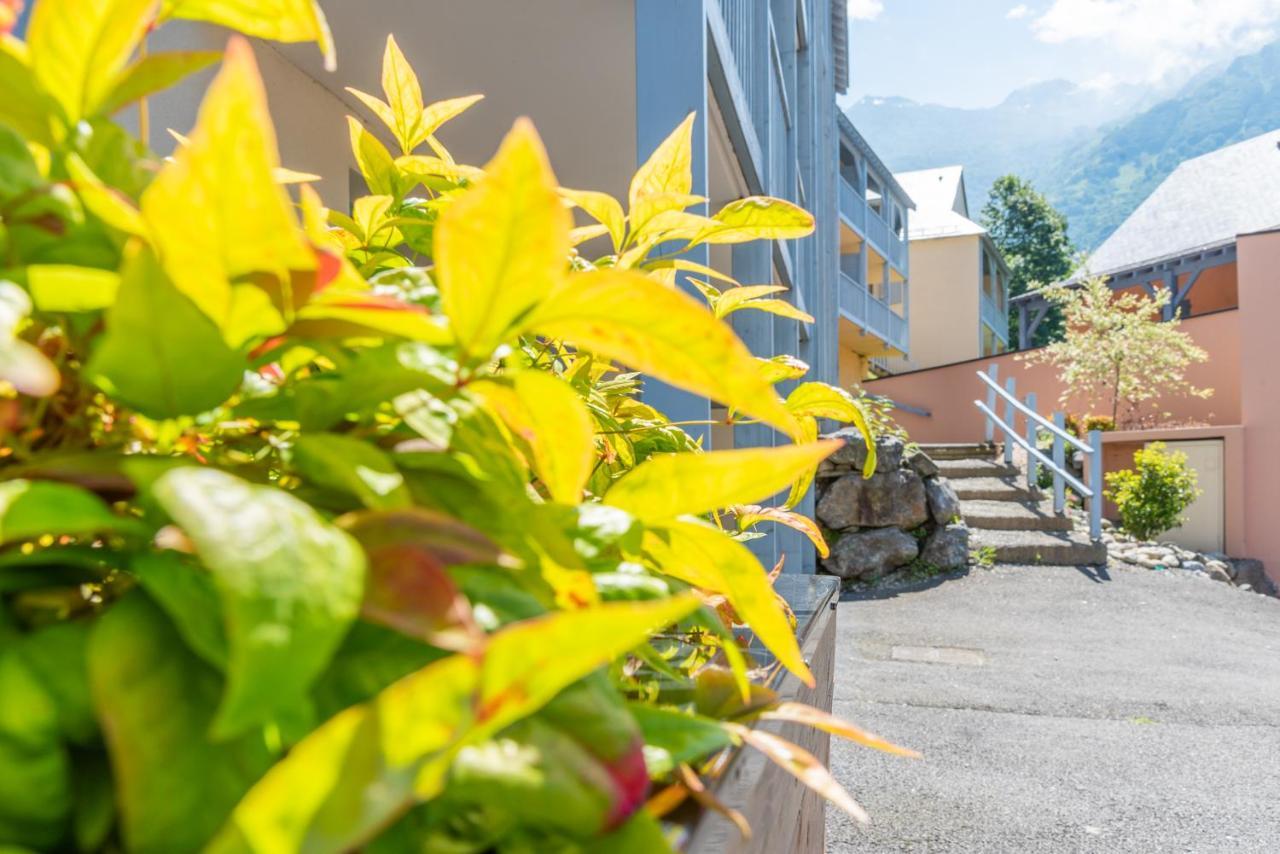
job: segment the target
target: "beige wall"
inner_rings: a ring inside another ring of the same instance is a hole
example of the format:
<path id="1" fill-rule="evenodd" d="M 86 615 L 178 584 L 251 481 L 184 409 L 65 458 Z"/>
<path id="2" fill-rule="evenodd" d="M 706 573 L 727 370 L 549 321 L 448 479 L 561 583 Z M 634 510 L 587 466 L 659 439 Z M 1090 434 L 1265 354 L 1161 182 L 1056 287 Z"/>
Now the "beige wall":
<path id="1" fill-rule="evenodd" d="M 922 442 L 961 442 L 982 440 L 984 433 L 983 415 L 973 406 L 973 400 L 985 397 L 975 373 L 997 363 L 1001 379 L 1015 376 L 1019 396 L 1036 391 L 1041 412 L 1055 409 L 1062 388 L 1054 368 L 1044 365 L 1029 365 L 1019 360 L 1019 354 L 1009 354 L 888 377 L 867 383 L 868 391 L 933 412 L 928 418 L 900 411 L 896 416 L 915 440 Z M 1188 376 L 1194 384 L 1216 390 L 1210 399 L 1180 398 L 1160 401 L 1160 407 L 1178 421 L 1218 425 L 1241 423 L 1241 336 L 1243 310 L 1235 310 L 1183 320 L 1182 327 L 1210 356 L 1209 362 L 1189 368 Z M 1093 411 L 1086 400 L 1070 400 L 1064 408 L 1069 412 L 1079 414 Z M 1275 367 L 1273 356 L 1268 366 Z"/>
<path id="2" fill-rule="evenodd" d="M 1280 365 L 1277 361 L 1275 321 L 1280 315 L 1280 231 L 1242 237 L 1238 240 L 1242 413 L 1245 430 L 1245 457 L 1247 465 L 1244 503 L 1246 554 L 1263 561 L 1271 578 L 1280 584 Z"/>
<path id="3" fill-rule="evenodd" d="M 960 237 L 914 240 L 910 244 L 910 359 L 894 361 L 895 370 L 915 370 L 971 359 L 981 355 L 981 343 L 979 314 L 981 237 L 976 234 Z"/>

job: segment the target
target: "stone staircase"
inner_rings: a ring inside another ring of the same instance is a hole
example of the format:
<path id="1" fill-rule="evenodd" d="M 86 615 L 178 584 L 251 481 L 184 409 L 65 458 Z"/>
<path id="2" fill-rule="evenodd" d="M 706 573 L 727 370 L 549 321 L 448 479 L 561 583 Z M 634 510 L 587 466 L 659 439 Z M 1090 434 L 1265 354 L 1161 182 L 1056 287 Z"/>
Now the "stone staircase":
<path id="1" fill-rule="evenodd" d="M 941 475 L 948 479 L 961 501 L 961 514 L 971 530 L 970 550 L 993 549 L 996 562 L 1013 564 L 1090 565 L 1106 563 L 1105 544 L 1092 542 L 1086 532 L 1074 530 L 1070 517 L 1054 515 L 1052 503 L 1040 490 L 1027 487 L 1024 472 L 1017 466 L 1005 464 L 1000 456 L 1001 448 L 994 444 L 922 445 L 922 450 L 935 462 Z"/>

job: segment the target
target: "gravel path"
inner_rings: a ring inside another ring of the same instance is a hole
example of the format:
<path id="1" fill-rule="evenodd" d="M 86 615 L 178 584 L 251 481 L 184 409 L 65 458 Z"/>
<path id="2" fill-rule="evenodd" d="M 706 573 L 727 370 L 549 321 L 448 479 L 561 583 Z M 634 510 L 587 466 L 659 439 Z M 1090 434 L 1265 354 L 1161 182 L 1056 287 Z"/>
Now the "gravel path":
<path id="1" fill-rule="evenodd" d="M 1190 573 L 1029 566 L 974 570 L 918 589 L 867 593 L 840 603 L 835 713 L 926 755 L 920 762 L 895 758 L 843 743 L 833 744 L 832 769 L 873 817 L 873 825 L 861 829 L 836 810 L 828 811 L 828 852 L 1280 852 L 1280 602 Z"/>

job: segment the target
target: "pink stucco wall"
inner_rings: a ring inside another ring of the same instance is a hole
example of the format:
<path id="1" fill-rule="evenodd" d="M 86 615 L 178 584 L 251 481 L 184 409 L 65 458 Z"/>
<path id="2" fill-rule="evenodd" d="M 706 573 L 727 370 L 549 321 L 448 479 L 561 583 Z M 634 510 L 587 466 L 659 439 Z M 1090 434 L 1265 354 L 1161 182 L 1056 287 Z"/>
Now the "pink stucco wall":
<path id="1" fill-rule="evenodd" d="M 900 410 L 894 414 L 915 441 L 924 443 L 981 441 L 985 431 L 983 417 L 973 404 L 974 399 L 985 399 L 985 392 L 975 373 L 997 363 L 1000 382 L 1013 375 L 1020 398 L 1034 390 L 1042 413 L 1061 408 L 1072 414 L 1085 414 L 1097 411 L 1084 400 L 1069 400 L 1064 407 L 1058 401 L 1062 388 L 1054 368 L 1044 365 L 1029 365 L 1019 360 L 1017 353 L 998 356 L 883 378 L 865 383 L 867 390 L 906 405 L 928 410 L 932 415 L 925 417 Z M 1171 413 L 1177 423 L 1241 424 L 1241 352 L 1240 331 L 1243 309 L 1226 311 L 1183 320 L 1182 327 L 1210 355 L 1209 362 L 1190 368 L 1189 378 L 1194 385 L 1214 389 L 1214 395 L 1206 400 L 1182 397 L 1160 401 L 1160 410 Z"/>
<path id="2" fill-rule="evenodd" d="M 1241 237 L 1238 242 L 1240 309 L 1242 419 L 1245 429 L 1245 531 L 1247 555 L 1263 561 L 1271 578 L 1280 586 L 1280 364 L 1277 360 L 1276 318 L 1280 316 L 1280 230 Z"/>

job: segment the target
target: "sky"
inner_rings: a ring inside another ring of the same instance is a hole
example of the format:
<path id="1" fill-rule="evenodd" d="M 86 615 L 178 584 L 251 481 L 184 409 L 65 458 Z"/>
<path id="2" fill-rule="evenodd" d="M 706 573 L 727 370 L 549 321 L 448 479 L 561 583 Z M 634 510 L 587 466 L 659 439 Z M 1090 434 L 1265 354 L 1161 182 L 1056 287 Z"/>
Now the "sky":
<path id="1" fill-rule="evenodd" d="M 1205 66 L 1253 51 L 1280 36 L 1280 0 L 930 0 L 848 0 L 851 31 L 851 97 L 897 95 L 918 101 L 965 107 L 994 106 L 1015 89 L 1034 82 L 1060 78 L 1103 89 L 1120 83 L 1177 84 Z"/>

